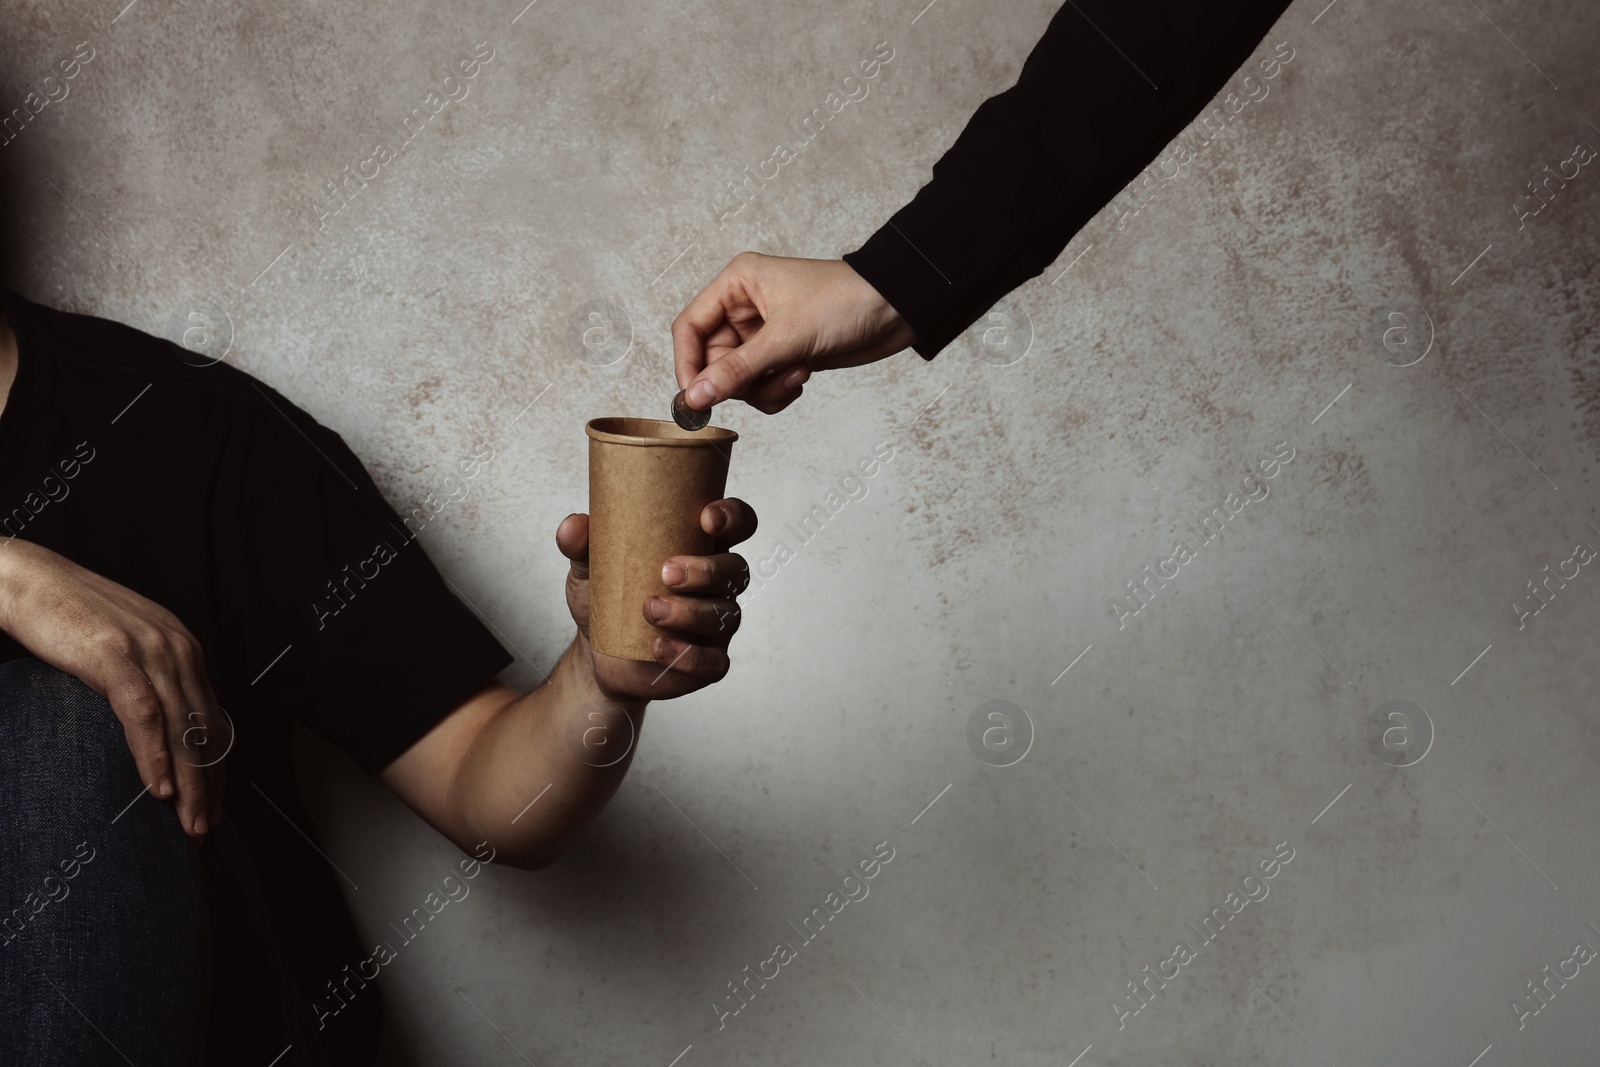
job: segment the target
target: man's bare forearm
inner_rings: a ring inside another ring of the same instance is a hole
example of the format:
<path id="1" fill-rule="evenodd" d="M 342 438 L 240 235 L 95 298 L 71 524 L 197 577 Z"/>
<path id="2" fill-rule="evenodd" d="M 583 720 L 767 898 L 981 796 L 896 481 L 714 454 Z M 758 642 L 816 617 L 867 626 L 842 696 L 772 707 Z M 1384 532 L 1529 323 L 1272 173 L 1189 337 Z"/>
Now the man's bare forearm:
<path id="1" fill-rule="evenodd" d="M 475 699 L 482 706 L 465 708 L 451 747 L 457 750 L 449 768 L 406 767 L 406 756 L 385 772 L 385 778 L 404 798 L 412 787 L 444 789 L 435 826 L 468 852 L 486 840 L 495 850 L 497 860 L 517 867 L 538 868 L 553 862 L 571 838 L 594 818 L 612 797 L 630 764 L 644 716 L 645 702 L 608 699 L 593 679 L 586 639 L 579 633 L 543 684 L 521 696 L 506 687 L 494 687 Z"/>
<path id="2" fill-rule="evenodd" d="M 725 550 L 706 556 L 675 556 L 663 563 L 662 582 L 669 592 L 649 597 L 639 608 L 659 629 L 648 662 L 595 654 L 585 635 L 589 622 L 588 516 L 574 514 L 557 527 L 557 546 L 570 561 L 565 600 L 579 632 L 543 685 L 526 695 L 490 680 L 382 771 L 382 779 L 416 812 L 461 848 L 478 855 L 486 842 L 504 862 L 523 867 L 545 867 L 608 802 L 628 769 L 648 701 L 678 698 L 720 680 L 729 670 L 728 643 L 740 621 L 734 598 L 748 582 L 748 566 L 742 556 Z M 742 501 L 727 499 L 709 503 L 700 514 L 700 527 L 722 550 L 746 540 L 756 529 L 756 517 Z"/>

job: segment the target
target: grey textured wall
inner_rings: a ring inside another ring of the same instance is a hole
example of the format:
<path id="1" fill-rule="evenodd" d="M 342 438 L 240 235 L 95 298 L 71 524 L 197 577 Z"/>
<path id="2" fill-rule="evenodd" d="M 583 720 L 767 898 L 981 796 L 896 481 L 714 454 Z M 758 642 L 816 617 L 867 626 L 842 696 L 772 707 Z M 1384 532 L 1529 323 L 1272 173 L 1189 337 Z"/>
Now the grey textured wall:
<path id="1" fill-rule="evenodd" d="M 1574 1064 L 1594 1062 L 1600 977 L 1573 945 L 1600 945 L 1595 639 L 1600 581 L 1575 545 L 1599 546 L 1598 168 L 1575 145 L 1600 146 L 1600 10 L 1569 2 L 1313 0 L 1293 5 L 1258 54 L 1292 55 L 1210 139 L 1198 128 L 965 342 L 927 366 L 913 355 L 814 380 L 796 408 L 775 419 L 730 404 L 718 420 L 741 431 L 731 485 L 765 520 L 747 553 L 762 574 L 723 685 L 652 711 L 631 778 L 589 836 L 548 872 L 488 871 L 386 970 L 389 1064 L 717 1064 Z M 0 64 L 7 110 L 84 41 L 94 56 L 1 153 L 13 282 L 31 297 L 219 348 L 345 435 L 396 504 L 408 509 L 485 440 L 497 458 L 423 535 L 433 558 L 522 654 L 509 680 L 530 683 L 568 640 L 554 525 L 585 502 L 585 418 L 662 412 L 671 391 L 669 321 L 738 250 L 828 257 L 850 249 L 914 192 L 976 104 L 1008 84 L 1054 9 L 1050 0 L 760 4 L 683 0 L 449 4 L 100 0 L 9 5 Z M 341 755 L 308 739 L 305 787 L 364 934 L 375 940 L 436 887 L 456 852 Z M 894 51 L 870 89 L 736 213 L 724 185 L 755 165 L 881 41 Z M 806 544 L 785 530 L 885 441 L 894 458 Z M 793 928 L 883 841 L 894 858 L 809 944 Z M 726 984 L 763 965 L 781 940 L 799 950 L 737 1015 Z M 428 96 L 483 41 L 493 55 L 434 115 Z M 1578 972 L 1539 1009 L 1525 986 L 1547 967 Z M 1134 615 L 1127 587 L 1146 567 L 1172 574 Z M 1292 458 L 1247 501 L 1244 478 L 1276 449 Z M 415 107 L 414 138 L 389 161 L 374 155 Z M 593 301 L 608 302 L 609 335 L 583 333 Z M 1232 507 L 1224 535 L 1205 543 L 1201 517 Z M 1526 582 L 1579 571 L 1537 602 Z"/>

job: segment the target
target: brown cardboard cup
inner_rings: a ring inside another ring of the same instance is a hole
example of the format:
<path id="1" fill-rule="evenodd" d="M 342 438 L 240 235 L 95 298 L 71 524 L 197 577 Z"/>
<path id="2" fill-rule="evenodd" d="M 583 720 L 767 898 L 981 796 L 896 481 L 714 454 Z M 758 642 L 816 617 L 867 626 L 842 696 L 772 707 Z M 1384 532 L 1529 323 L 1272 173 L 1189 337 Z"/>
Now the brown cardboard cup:
<path id="1" fill-rule="evenodd" d="M 724 496 L 731 446 L 739 434 L 717 426 L 689 432 L 668 421 L 618 417 L 594 419 L 585 425 L 589 439 L 590 579 L 590 644 L 599 653 L 637 661 L 653 661 L 652 645 L 656 637 L 668 632 L 652 625 L 643 614 L 646 598 L 669 593 L 660 578 L 664 561 L 676 555 L 708 555 L 715 551 L 715 539 L 703 531 L 699 516 L 706 505 Z"/>

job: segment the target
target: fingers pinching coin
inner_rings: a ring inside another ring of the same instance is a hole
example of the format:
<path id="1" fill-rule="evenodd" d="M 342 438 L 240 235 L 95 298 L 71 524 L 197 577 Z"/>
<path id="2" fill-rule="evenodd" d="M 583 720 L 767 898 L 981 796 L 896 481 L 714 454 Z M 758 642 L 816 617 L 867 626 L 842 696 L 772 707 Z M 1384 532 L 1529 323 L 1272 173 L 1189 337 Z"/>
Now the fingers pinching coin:
<path id="1" fill-rule="evenodd" d="M 709 423 L 711 415 L 710 409 L 702 411 L 691 408 L 686 403 L 684 391 L 680 390 L 673 398 L 672 407 L 672 414 L 674 422 L 681 428 L 687 431 L 697 431 L 705 428 Z"/>

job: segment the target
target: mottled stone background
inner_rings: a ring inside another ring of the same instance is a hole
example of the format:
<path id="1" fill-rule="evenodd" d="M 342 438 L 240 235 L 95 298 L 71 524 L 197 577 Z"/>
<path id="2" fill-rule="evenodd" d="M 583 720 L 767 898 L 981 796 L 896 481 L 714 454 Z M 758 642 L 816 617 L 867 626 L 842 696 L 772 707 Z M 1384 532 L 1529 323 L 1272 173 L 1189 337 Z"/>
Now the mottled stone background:
<path id="1" fill-rule="evenodd" d="M 1527 582 L 1599 540 L 1598 165 L 1534 202 L 1527 184 L 1600 139 L 1600 8 L 1573 0 L 1311 0 L 1292 6 L 1257 54 L 1294 56 L 1235 118 L 1169 182 L 1156 173 L 1080 233 L 1052 268 L 931 365 L 912 355 L 814 380 L 797 407 L 775 419 L 729 404 L 718 419 L 742 432 L 730 485 L 764 516 L 750 559 L 795 551 L 750 602 L 725 683 L 651 712 L 632 775 L 585 840 L 547 872 L 488 871 L 386 970 L 388 1064 L 1263 1064 L 1554 1065 L 1595 1061 L 1600 973 L 1587 966 L 1519 1031 L 1512 999 L 1583 939 L 1600 947 L 1595 641 L 1600 575 L 1587 566 L 1519 629 Z M 553 528 L 586 501 L 586 418 L 663 414 L 672 388 L 668 323 L 738 250 L 830 257 L 854 247 L 913 193 L 979 102 L 1008 85 L 1055 8 L 1049 0 L 750 4 L 689 0 L 333 4 L 317 0 L 13 3 L 4 15 L 0 108 L 11 109 L 83 41 L 94 56 L 1 153 L 8 282 L 34 299 L 216 347 L 341 432 L 404 511 L 486 440 L 498 457 L 423 535 L 434 560 L 521 654 L 509 680 L 529 684 L 569 640 Z M 375 941 L 437 886 L 457 852 L 343 756 L 308 737 L 303 785 L 364 935 Z M 842 870 L 887 840 L 896 858 L 721 1031 L 714 1002 L 837 886 Z M 1282 441 L 1294 461 L 1123 628 L 1110 606 Z M 871 85 L 736 215 L 724 191 L 883 41 L 895 54 Z M 1295 859 L 1136 1016 L 1128 988 L 1284 841 Z M 494 57 L 337 215 L 327 185 L 354 169 L 483 41 Z M 785 532 L 883 441 L 895 457 L 808 545 Z M 998 699 L 1017 712 L 969 744 L 973 711 Z M 1421 707 L 1382 746 L 1390 700 Z M 616 310 L 582 343 L 591 301 Z"/>

